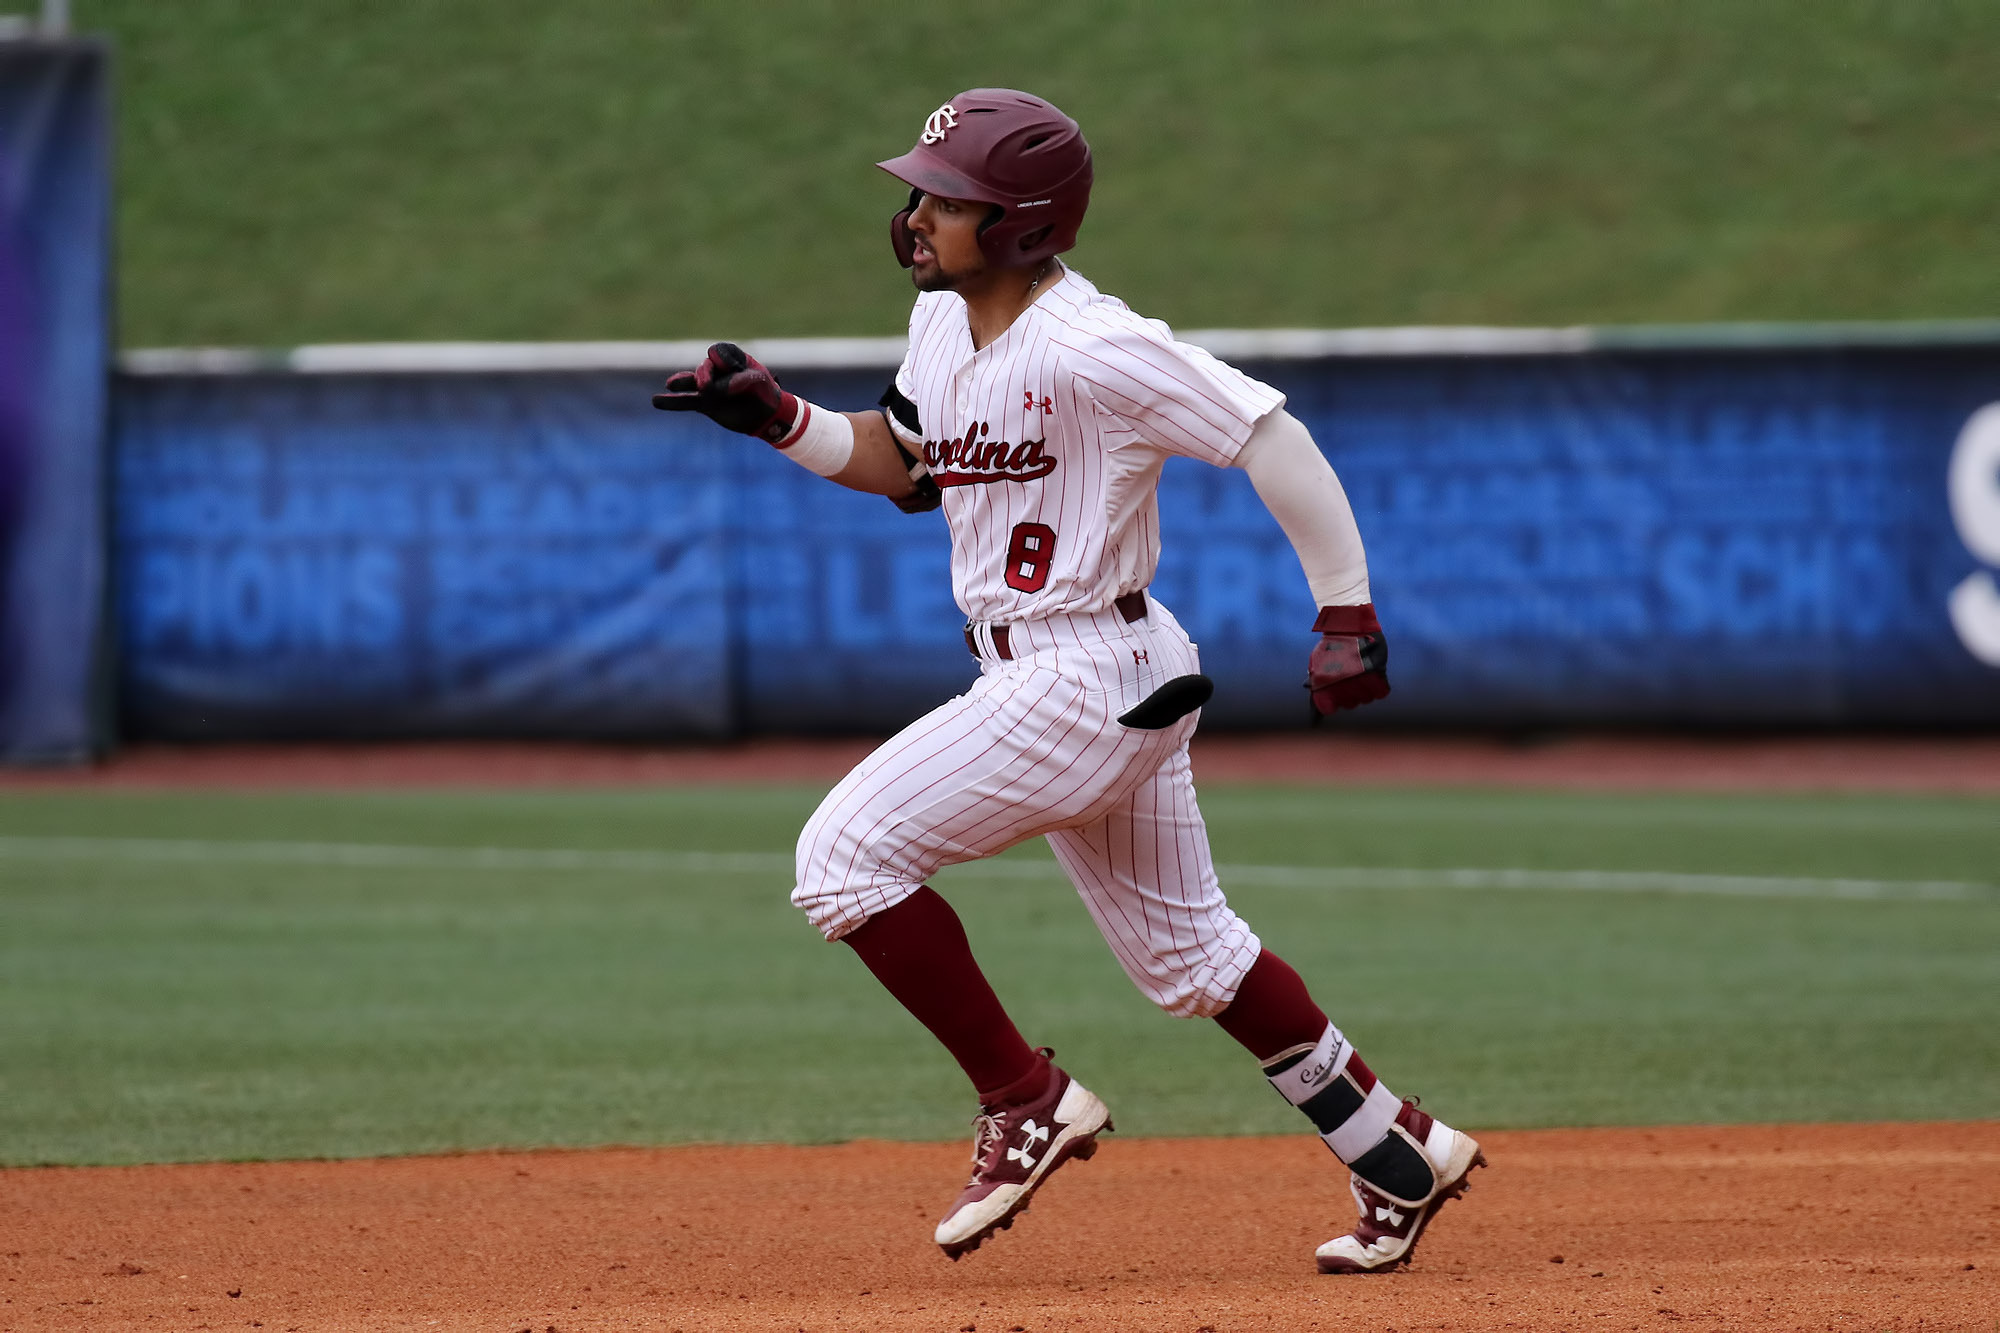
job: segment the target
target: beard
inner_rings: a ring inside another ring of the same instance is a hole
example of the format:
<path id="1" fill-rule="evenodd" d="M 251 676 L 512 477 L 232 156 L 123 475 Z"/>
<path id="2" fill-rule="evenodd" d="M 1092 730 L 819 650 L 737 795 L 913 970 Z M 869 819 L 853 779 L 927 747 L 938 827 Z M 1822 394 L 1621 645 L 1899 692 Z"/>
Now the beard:
<path id="1" fill-rule="evenodd" d="M 988 267 L 982 255 L 971 267 L 956 271 L 948 271 L 936 259 L 913 266 L 911 274 L 913 284 L 919 292 L 955 291 L 961 284 L 986 272 Z"/>

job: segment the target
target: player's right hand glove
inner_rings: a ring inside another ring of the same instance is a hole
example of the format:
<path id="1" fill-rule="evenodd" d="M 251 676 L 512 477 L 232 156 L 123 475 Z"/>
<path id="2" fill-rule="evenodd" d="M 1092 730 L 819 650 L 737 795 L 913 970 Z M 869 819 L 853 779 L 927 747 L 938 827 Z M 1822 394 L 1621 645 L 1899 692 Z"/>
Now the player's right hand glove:
<path id="1" fill-rule="evenodd" d="M 775 445 L 792 431 L 799 418 L 799 400 L 782 389 L 772 372 L 733 343 L 724 342 L 713 344 L 699 366 L 670 375 L 664 385 L 665 391 L 651 397 L 654 408 L 670 411 L 698 411 L 726 429 L 757 437 Z"/>
<path id="2" fill-rule="evenodd" d="M 1321 607 L 1313 627 L 1322 637 L 1310 655 L 1306 682 L 1316 714 L 1322 716 L 1378 700 L 1391 693 L 1386 675 L 1387 645 L 1372 603 L 1355 606 Z"/>

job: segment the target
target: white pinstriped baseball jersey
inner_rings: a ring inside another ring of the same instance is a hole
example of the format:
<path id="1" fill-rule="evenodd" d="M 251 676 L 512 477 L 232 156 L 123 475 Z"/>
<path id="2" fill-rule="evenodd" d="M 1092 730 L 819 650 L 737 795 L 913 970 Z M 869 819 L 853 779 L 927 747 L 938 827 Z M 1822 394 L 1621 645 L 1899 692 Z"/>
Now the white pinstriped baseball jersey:
<path id="1" fill-rule="evenodd" d="M 1107 610 L 1117 597 L 1149 585 L 1160 553 L 1156 484 L 1166 457 L 1180 454 L 1224 467 L 1233 461 L 1258 420 L 1284 402 L 1284 395 L 1189 344 L 1176 342 L 1166 324 L 1139 316 L 1068 268 L 993 344 L 974 350 L 963 299 L 951 291 L 920 294 L 911 317 L 910 346 L 895 385 L 919 411 L 924 461 L 940 487 L 952 534 L 954 595 L 970 620 L 1006 623 L 1056 614 Z"/>
<path id="2" fill-rule="evenodd" d="M 1112 603 L 1150 583 L 1160 551 L 1155 486 L 1166 457 L 1184 454 L 1224 467 L 1234 460 L 1258 420 L 1284 402 L 1277 391 L 1227 366 L 1068 271 L 986 349 L 973 350 L 963 300 L 950 292 L 919 297 L 897 390 L 918 409 L 922 440 L 891 419 L 906 444 L 921 447 L 952 527 L 954 595 L 971 620 L 1012 626 L 1005 650 L 990 633 L 974 635 L 981 680 L 880 747 L 827 796 L 800 836 L 794 901 L 832 939 L 906 898 L 940 867 L 994 854 L 1029 836 L 1045 836 L 1131 980 L 1159 1006 L 1179 1016 L 1211 1015 L 1226 1006 L 1262 946 L 1220 890 L 1192 782 L 1186 747 L 1199 718 L 1192 713 L 1157 731 L 1126 726 L 1119 717 L 1170 679 L 1200 671 L 1197 649 L 1168 610 L 1149 598 L 1136 620 Z"/>

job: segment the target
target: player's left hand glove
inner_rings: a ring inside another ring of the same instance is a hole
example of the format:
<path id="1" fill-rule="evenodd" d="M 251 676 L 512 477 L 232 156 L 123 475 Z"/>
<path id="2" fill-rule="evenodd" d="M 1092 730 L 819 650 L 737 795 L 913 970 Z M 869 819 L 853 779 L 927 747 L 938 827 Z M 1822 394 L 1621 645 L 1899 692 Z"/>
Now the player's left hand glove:
<path id="1" fill-rule="evenodd" d="M 1328 715 L 1346 708 L 1353 708 L 1386 697 L 1391 691 L 1386 675 L 1387 645 L 1372 603 L 1355 606 L 1322 607 L 1312 628 L 1323 636 L 1310 655 L 1306 683 L 1316 715 Z"/>
<path id="2" fill-rule="evenodd" d="M 673 373 L 664 384 L 665 392 L 652 396 L 653 407 L 669 411 L 698 411 L 728 430 L 755 436 L 775 445 L 792 431 L 799 418 L 799 399 L 783 389 L 768 369 L 733 343 L 712 344 L 704 361 L 693 369 Z"/>

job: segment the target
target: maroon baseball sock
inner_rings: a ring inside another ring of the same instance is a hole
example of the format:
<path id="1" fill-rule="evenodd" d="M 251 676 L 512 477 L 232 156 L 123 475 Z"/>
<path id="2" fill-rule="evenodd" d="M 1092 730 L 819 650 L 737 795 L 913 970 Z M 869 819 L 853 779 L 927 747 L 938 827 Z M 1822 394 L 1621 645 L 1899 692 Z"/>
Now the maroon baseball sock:
<path id="1" fill-rule="evenodd" d="M 1265 948 L 1247 972 L 1229 1006 L 1214 1017 L 1217 1024 L 1261 1061 L 1268 1061 L 1290 1048 L 1317 1043 L 1329 1024 L 1327 1017 L 1312 999 L 1298 973 L 1270 950 Z"/>
<path id="2" fill-rule="evenodd" d="M 972 1082 L 984 1106 L 1029 1102 L 1047 1088 L 1048 1060 L 1029 1047 L 1005 1011 L 976 962 L 960 919 L 945 899 L 926 886 L 899 903 L 875 915 L 843 938 L 886 989 L 946 1047 Z"/>

